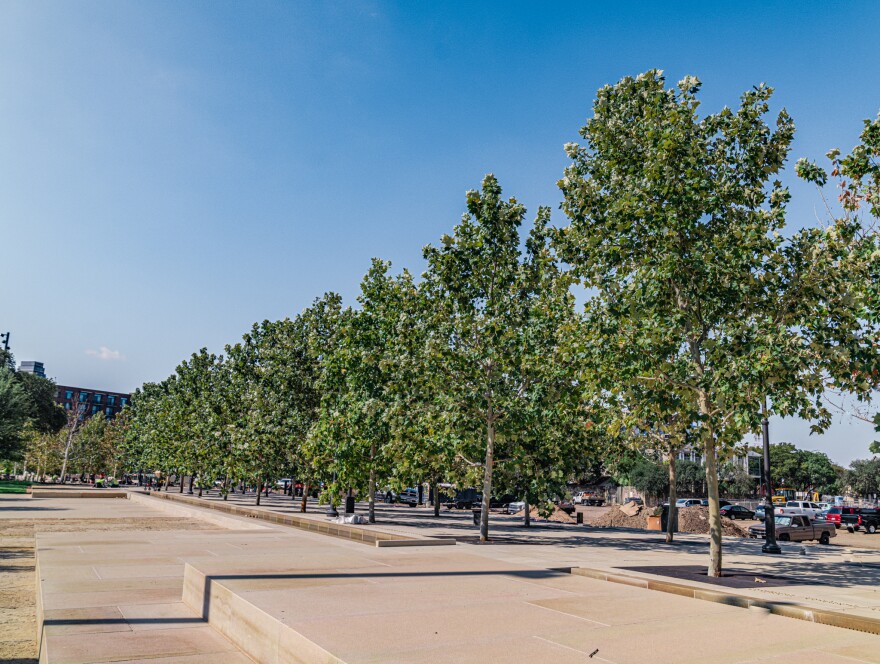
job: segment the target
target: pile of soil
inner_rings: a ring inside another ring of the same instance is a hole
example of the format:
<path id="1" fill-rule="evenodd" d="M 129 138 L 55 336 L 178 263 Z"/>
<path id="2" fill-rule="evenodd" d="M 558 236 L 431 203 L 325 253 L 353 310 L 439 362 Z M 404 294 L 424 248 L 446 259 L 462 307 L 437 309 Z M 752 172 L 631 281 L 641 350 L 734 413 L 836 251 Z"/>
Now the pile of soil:
<path id="1" fill-rule="evenodd" d="M 576 519 L 574 515 L 570 515 L 556 506 L 554 506 L 553 513 L 545 520 L 560 523 L 565 523 L 569 524 L 576 523 Z M 532 520 L 541 519 L 545 519 L 545 518 L 540 516 L 537 507 L 532 507 L 530 510 L 530 517 Z"/>
<path id="2" fill-rule="evenodd" d="M 679 532 L 683 532 L 699 534 L 709 534 L 709 512 L 708 507 L 702 506 L 692 506 L 678 509 L 678 528 Z M 722 534 L 726 536 L 744 537 L 748 537 L 748 530 L 728 518 L 722 517 Z"/>
<path id="3" fill-rule="evenodd" d="M 622 510 L 620 506 L 615 505 L 607 512 L 593 521 L 592 525 L 595 527 L 615 527 L 641 529 L 647 528 L 647 512 L 643 506 L 637 506 L 638 510 L 633 515 L 629 515 Z"/>

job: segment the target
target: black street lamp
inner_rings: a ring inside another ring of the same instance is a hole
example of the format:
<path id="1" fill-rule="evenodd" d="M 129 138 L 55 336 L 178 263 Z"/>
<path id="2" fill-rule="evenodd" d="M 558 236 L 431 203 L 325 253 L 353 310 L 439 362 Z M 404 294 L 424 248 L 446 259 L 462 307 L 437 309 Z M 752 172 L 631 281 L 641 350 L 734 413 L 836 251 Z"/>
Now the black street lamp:
<path id="1" fill-rule="evenodd" d="M 762 548 L 762 553 L 775 554 L 780 554 L 781 550 L 776 541 L 775 532 L 775 522 L 774 507 L 772 499 L 773 494 L 770 470 L 769 425 L 767 417 L 767 401 L 765 395 L 762 411 L 763 464 L 765 495 L 765 542 Z"/>

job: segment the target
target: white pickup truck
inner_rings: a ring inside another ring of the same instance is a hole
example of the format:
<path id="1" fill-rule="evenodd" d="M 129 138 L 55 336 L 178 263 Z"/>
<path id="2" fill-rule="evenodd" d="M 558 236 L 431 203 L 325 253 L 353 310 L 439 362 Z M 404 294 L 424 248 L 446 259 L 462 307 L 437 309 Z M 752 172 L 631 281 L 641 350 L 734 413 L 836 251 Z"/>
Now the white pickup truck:
<path id="1" fill-rule="evenodd" d="M 817 504 L 807 501 L 787 501 L 785 505 L 776 507 L 774 511 L 777 516 L 782 515 L 803 515 L 808 516 L 811 520 L 816 519 L 822 510 Z"/>

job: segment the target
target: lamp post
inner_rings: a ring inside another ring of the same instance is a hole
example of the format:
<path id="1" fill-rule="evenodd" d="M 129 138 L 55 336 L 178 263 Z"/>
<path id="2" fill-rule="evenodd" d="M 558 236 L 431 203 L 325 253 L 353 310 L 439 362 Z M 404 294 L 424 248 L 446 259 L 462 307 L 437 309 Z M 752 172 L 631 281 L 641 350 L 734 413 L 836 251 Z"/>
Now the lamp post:
<path id="1" fill-rule="evenodd" d="M 775 523 L 774 508 L 772 498 L 773 494 L 770 470 L 769 427 L 767 416 L 767 400 L 765 395 L 762 408 L 763 468 L 764 472 L 765 502 L 765 542 L 762 548 L 762 553 L 775 554 L 780 554 L 781 550 L 775 539 Z"/>

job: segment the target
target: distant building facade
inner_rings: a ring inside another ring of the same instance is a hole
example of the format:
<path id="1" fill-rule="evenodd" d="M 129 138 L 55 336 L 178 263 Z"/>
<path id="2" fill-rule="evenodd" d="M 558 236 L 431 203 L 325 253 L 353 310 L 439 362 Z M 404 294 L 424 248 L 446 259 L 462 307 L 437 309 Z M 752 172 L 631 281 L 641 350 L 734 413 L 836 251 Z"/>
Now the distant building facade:
<path id="1" fill-rule="evenodd" d="M 32 373 L 43 378 L 46 378 L 45 370 L 43 362 L 35 361 L 21 361 L 18 371 L 24 373 Z"/>
<path id="2" fill-rule="evenodd" d="M 122 393 L 104 390 L 97 390 L 71 386 L 57 385 L 56 402 L 68 411 L 78 407 L 82 407 L 84 416 L 89 417 L 100 413 L 109 419 L 118 414 L 122 408 L 130 403 L 131 395 L 127 393 Z"/>

